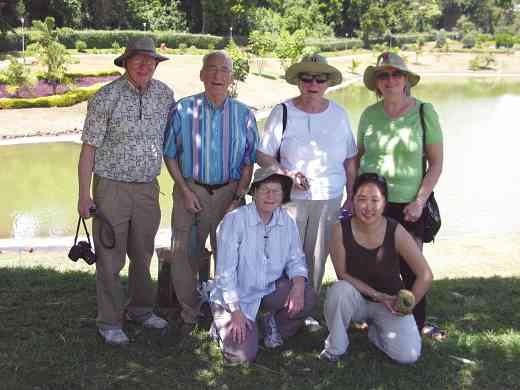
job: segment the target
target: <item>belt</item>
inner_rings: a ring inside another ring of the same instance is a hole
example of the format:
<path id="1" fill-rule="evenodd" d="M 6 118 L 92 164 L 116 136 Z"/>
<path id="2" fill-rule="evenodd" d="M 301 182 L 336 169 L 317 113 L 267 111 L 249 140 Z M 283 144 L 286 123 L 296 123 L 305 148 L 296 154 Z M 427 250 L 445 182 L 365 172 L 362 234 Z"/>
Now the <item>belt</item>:
<path id="1" fill-rule="evenodd" d="M 202 187 L 205 188 L 210 195 L 213 195 L 214 191 L 215 191 L 229 184 L 229 182 L 228 182 L 221 184 L 207 184 L 199 182 L 195 180 L 193 182 L 197 185 Z"/>

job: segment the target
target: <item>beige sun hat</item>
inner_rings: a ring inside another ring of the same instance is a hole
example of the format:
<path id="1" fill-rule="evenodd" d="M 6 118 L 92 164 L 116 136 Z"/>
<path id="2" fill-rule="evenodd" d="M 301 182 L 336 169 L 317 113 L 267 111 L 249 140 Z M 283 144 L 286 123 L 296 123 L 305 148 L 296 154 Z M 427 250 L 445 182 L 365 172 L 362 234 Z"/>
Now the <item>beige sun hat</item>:
<path id="1" fill-rule="evenodd" d="M 155 44 L 152 38 L 148 37 L 139 37 L 137 38 L 131 38 L 128 43 L 124 53 L 113 61 L 116 66 L 124 67 L 124 61 L 129 58 L 136 54 L 146 54 L 152 57 L 159 62 L 164 61 L 170 58 L 157 54 Z"/>
<path id="2" fill-rule="evenodd" d="M 321 73 L 328 74 L 330 86 L 339 85 L 342 81 L 342 74 L 338 69 L 328 64 L 325 58 L 317 54 L 315 54 L 308 56 L 304 56 L 299 63 L 294 64 L 287 69 L 285 76 L 286 81 L 291 84 L 297 85 L 299 81 L 298 76 L 302 73 Z"/>
<path id="3" fill-rule="evenodd" d="M 286 203 L 290 201 L 290 195 L 293 183 L 292 179 L 288 176 L 284 174 L 274 165 L 266 167 L 255 170 L 253 179 L 248 193 L 253 196 L 255 189 L 264 181 L 273 176 L 277 176 L 281 178 L 283 191 L 283 198 L 282 203 Z"/>
<path id="4" fill-rule="evenodd" d="M 395 53 L 389 52 L 384 52 L 377 59 L 376 66 L 368 66 L 365 71 L 363 79 L 366 87 L 370 90 L 375 91 L 376 87 L 376 74 L 382 70 L 386 68 L 393 68 L 398 69 L 405 73 L 410 83 L 411 87 L 415 86 L 420 80 L 420 76 L 413 72 L 409 70 L 403 59 Z"/>

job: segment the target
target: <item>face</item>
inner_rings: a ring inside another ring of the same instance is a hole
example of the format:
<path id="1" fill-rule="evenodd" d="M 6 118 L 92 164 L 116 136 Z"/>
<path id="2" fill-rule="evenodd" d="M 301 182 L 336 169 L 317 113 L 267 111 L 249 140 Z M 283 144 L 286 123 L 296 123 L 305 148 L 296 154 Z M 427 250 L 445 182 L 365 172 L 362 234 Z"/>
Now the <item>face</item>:
<path id="1" fill-rule="evenodd" d="M 227 95 L 229 86 L 232 82 L 232 70 L 231 65 L 226 57 L 218 55 L 209 57 L 205 65 L 200 73 L 200 79 L 204 84 L 205 90 L 208 96 L 217 98 L 219 100 L 224 99 Z"/>
<path id="2" fill-rule="evenodd" d="M 148 55 L 144 54 L 136 54 L 126 60 L 125 67 L 129 77 L 132 81 L 138 88 L 142 88 L 146 86 L 152 78 L 156 68 L 158 62 L 152 57 Z"/>
<path id="3" fill-rule="evenodd" d="M 382 215 L 386 204 L 384 196 L 379 188 L 376 184 L 369 182 L 360 186 L 354 197 L 353 203 L 355 216 L 361 221 L 367 224 L 376 223 Z"/>
<path id="4" fill-rule="evenodd" d="M 319 73 L 302 73 L 298 75 L 298 86 L 302 95 L 305 96 L 313 96 L 322 97 L 329 85 L 328 76 L 327 74 Z"/>
<path id="5" fill-rule="evenodd" d="M 376 87 L 379 91 L 382 97 L 401 96 L 405 95 L 404 91 L 406 84 L 406 74 L 400 70 L 392 67 L 388 67 L 383 70 L 376 73 Z"/>
<path id="6" fill-rule="evenodd" d="M 259 185 L 256 189 L 254 195 L 255 203 L 259 214 L 264 215 L 271 215 L 276 208 L 281 206 L 283 198 L 283 189 L 281 183 L 275 182 L 264 182 Z"/>

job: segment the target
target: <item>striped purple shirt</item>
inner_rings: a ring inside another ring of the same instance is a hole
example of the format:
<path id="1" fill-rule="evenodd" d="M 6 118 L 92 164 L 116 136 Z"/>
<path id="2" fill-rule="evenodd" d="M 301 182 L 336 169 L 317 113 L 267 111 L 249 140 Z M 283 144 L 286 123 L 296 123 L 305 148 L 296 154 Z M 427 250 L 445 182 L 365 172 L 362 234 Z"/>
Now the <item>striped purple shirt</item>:
<path id="1" fill-rule="evenodd" d="M 228 97 L 222 106 L 217 108 L 209 101 L 204 92 L 181 99 L 173 109 L 170 116 L 170 120 L 166 130 L 163 153 L 166 157 L 178 160 L 184 177 L 193 179 L 206 184 L 222 184 L 232 180 L 240 180 L 241 170 L 244 165 L 253 165 L 256 160 L 256 150 L 259 138 L 254 114 L 246 105 Z"/>

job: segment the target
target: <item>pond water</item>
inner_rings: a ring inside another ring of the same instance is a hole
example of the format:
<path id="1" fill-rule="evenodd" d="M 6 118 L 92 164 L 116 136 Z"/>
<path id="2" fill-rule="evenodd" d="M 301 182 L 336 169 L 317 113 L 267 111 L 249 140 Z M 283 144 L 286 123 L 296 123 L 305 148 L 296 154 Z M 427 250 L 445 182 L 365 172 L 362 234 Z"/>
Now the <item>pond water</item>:
<path id="1" fill-rule="evenodd" d="M 517 130 L 516 110 L 520 107 L 520 82 L 489 80 L 436 80 L 428 79 L 414 89 L 414 95 L 423 100 L 432 102 L 440 115 L 443 127 L 445 144 L 445 158 L 444 171 L 436 190 L 436 194 L 443 218 L 442 237 L 473 234 L 497 234 L 520 231 L 520 170 L 516 169 L 520 134 Z M 73 235 L 76 227 L 77 167 L 80 146 L 72 143 L 50 143 L 10 146 L 0 146 L 0 160 L 2 164 L 0 178 L 0 238 L 56 237 Z M 354 130 L 364 108 L 375 101 L 374 96 L 361 86 L 353 85 L 343 90 L 332 93 L 330 97 L 346 107 L 350 115 Z M 162 193 L 160 197 L 162 213 L 161 228 L 168 228 L 170 224 L 172 182 L 164 168 L 159 179 Z"/>

